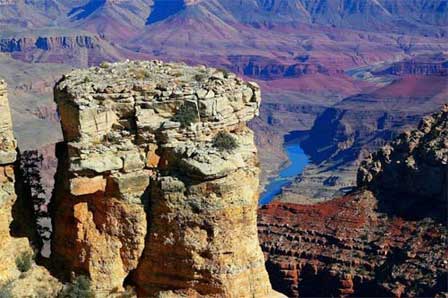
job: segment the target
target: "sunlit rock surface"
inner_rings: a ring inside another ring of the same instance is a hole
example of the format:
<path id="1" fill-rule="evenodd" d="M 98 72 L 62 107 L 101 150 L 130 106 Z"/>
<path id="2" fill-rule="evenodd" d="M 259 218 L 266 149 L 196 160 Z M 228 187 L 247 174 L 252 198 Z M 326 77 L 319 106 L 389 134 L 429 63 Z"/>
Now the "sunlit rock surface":
<path id="1" fill-rule="evenodd" d="M 58 152 L 59 164 L 54 202 L 52 208 L 54 225 L 53 254 L 54 261 L 65 266 L 62 271 L 86 274 L 91 278 L 96 289 L 107 291 L 122 287 L 125 279 L 135 284 L 142 295 L 154 297 L 177 297 L 181 295 L 196 297 L 273 297 L 257 235 L 256 219 L 258 178 L 259 170 L 253 135 L 245 123 L 257 115 L 260 103 L 260 91 L 256 84 L 245 82 L 230 73 L 215 69 L 152 61 L 104 64 L 100 67 L 74 71 L 65 76 L 55 87 L 55 97 L 60 113 L 65 142 L 61 144 Z M 218 135 L 225 137 L 234 146 L 219 145 Z"/>
<path id="2" fill-rule="evenodd" d="M 16 278 L 20 275 L 20 271 L 16 268 L 15 259 L 22 253 L 30 250 L 28 239 L 14 234 L 18 232 L 13 225 L 13 209 L 16 202 L 17 196 L 15 188 L 15 164 L 17 156 L 16 145 L 16 141 L 13 135 L 11 115 L 9 105 L 7 94 L 7 87 L 5 82 L 0 79 L 0 285 L 11 279 Z"/>

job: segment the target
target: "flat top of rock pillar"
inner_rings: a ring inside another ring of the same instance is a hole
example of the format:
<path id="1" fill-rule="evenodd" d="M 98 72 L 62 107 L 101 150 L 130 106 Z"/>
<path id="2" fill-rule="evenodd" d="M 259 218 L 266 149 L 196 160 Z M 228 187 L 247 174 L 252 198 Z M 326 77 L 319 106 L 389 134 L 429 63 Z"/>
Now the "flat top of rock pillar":
<path id="1" fill-rule="evenodd" d="M 101 141 L 108 132 L 120 130 L 129 132 L 143 142 L 151 141 L 155 135 L 165 131 L 166 142 L 175 139 L 197 137 L 206 136 L 225 128 L 229 129 L 241 123 L 245 123 L 258 114 L 261 98 L 260 89 L 256 83 L 246 82 L 229 72 L 203 66 L 194 67 L 178 63 L 165 63 L 158 61 L 127 61 L 113 64 L 104 63 L 98 67 L 71 71 L 55 86 L 55 98 L 61 114 L 61 120 L 66 141 Z"/>
<path id="2" fill-rule="evenodd" d="M 63 90 L 73 96 L 69 99 L 81 106 L 91 106 L 95 104 L 95 98 L 85 97 L 89 94 L 104 93 L 124 93 L 132 91 L 151 91 L 158 90 L 162 92 L 159 97 L 175 98 L 187 94 L 192 94 L 197 93 L 198 97 L 209 98 L 214 97 L 230 89 L 243 89 L 248 87 L 258 90 L 259 88 L 255 83 L 245 82 L 234 74 L 223 70 L 201 66 L 194 67 L 179 63 L 164 63 L 160 61 L 128 61 L 117 63 L 103 63 L 98 67 L 75 70 L 64 76 L 57 86 L 56 90 Z M 213 90 L 214 94 L 207 92 Z"/>

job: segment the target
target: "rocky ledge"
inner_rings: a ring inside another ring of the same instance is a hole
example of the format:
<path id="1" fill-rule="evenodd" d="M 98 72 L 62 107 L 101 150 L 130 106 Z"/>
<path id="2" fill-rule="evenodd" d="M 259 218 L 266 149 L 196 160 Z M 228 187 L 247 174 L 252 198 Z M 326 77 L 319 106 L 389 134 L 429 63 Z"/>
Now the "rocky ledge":
<path id="1" fill-rule="evenodd" d="M 25 251 L 30 250 L 27 238 L 17 238 L 13 237 L 12 225 L 13 219 L 13 215 L 12 211 L 17 197 L 15 189 L 15 164 L 17 156 L 16 145 L 16 141 L 13 135 L 11 115 L 7 95 L 7 87 L 5 82 L 0 79 L 0 240 L 0 285 L 10 279 L 18 277 L 20 273 L 16 267 L 15 258 Z"/>
<path id="2" fill-rule="evenodd" d="M 61 287 L 58 281 L 43 267 L 34 264 L 33 259 L 35 247 L 38 243 L 35 234 L 34 219 L 32 201 L 25 193 L 20 173 L 16 143 L 13 133 L 11 115 L 7 95 L 7 87 L 5 82 L 0 79 L 0 297 L 56 297 Z"/>
<path id="3" fill-rule="evenodd" d="M 60 265 L 59 272 L 89 275 L 98 293 L 120 290 L 125 282 L 136 286 L 142 296 L 157 297 L 273 297 L 257 235 L 256 219 L 258 178 L 259 170 L 253 134 L 245 124 L 257 114 L 260 104 L 260 90 L 256 84 L 242 81 L 233 74 L 211 68 L 197 67 L 153 61 L 106 64 L 85 70 L 76 70 L 63 77 L 55 88 L 55 99 L 60 113 L 65 142 L 58 146 L 59 165 L 52 207 L 54 230 L 52 246 L 53 263 Z"/>
<path id="4" fill-rule="evenodd" d="M 358 185 L 373 190 L 380 200 L 385 211 L 398 212 L 403 216 L 414 218 L 420 218 L 428 216 L 436 218 L 442 221 L 446 221 L 447 215 L 448 187 L 448 105 L 445 105 L 440 112 L 428 116 L 423 119 L 416 130 L 404 132 L 396 140 L 385 146 L 362 162 L 358 172 Z M 406 196 L 406 203 L 399 199 Z"/>
<path id="5" fill-rule="evenodd" d="M 446 282 L 448 269 L 446 246 L 446 236 L 448 232 L 446 226 L 429 219 L 418 221 L 408 221 L 398 217 L 390 217 L 377 212 L 377 199 L 369 192 L 362 192 L 314 205 L 304 205 L 277 202 L 260 209 L 259 231 L 262 248 L 266 255 L 268 272 L 274 289 L 292 297 L 446 297 L 448 291 Z"/>
<path id="6" fill-rule="evenodd" d="M 446 224 L 446 207 L 448 203 L 447 159 L 448 139 L 448 107 L 444 106 L 442 111 L 424 119 L 417 130 L 406 132 L 362 163 L 358 176 L 359 186 L 355 193 L 319 204 L 309 205 L 275 202 L 260 209 L 259 230 L 261 244 L 267 260 L 267 266 L 273 288 L 291 297 L 448 297 L 448 268 L 446 244 L 448 232 Z"/>

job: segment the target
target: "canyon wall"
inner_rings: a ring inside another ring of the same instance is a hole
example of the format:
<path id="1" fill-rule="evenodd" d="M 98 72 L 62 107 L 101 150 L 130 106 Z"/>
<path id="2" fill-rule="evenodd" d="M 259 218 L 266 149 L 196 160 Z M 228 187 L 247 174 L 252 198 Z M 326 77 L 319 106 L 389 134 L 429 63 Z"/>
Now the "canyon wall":
<path id="1" fill-rule="evenodd" d="M 343 197 L 312 205 L 276 202 L 263 207 L 260 211 L 259 230 L 262 247 L 267 259 L 267 267 L 273 288 L 289 297 L 444 297 L 448 292 L 447 284 L 446 241 L 447 227 L 431 220 L 409 221 L 399 217 L 389 217 L 377 212 L 378 200 L 371 192 L 359 192 Z"/>
<path id="2" fill-rule="evenodd" d="M 261 244 L 267 259 L 267 268 L 270 275 L 273 288 L 291 297 L 445 297 L 448 292 L 448 265 L 446 261 L 446 237 L 448 230 L 446 224 L 446 207 L 448 203 L 448 106 L 444 105 L 440 112 L 424 118 L 417 129 L 406 132 L 362 162 L 358 174 L 358 189 L 348 195 L 317 204 L 306 205 L 278 202 L 260 208 L 259 231 Z"/>
<path id="3" fill-rule="evenodd" d="M 6 53 L 14 59 L 26 62 L 56 63 L 70 65 L 77 67 L 87 67 L 91 65 L 97 65 L 104 61 L 110 61 L 121 60 L 125 57 L 134 57 L 139 55 L 133 55 L 125 50 L 111 44 L 100 34 L 94 34 L 84 31 L 77 31 L 69 29 L 50 30 L 46 29 L 36 29 L 25 33 L 21 32 L 6 32 L 0 35 L 0 53 Z"/>
<path id="4" fill-rule="evenodd" d="M 446 222 L 447 214 L 446 206 L 448 199 L 448 105 L 444 105 L 441 111 L 423 119 L 416 130 L 405 132 L 392 142 L 370 156 L 362 162 L 358 172 L 358 185 L 366 187 L 376 192 L 379 197 L 384 198 L 382 202 L 385 209 L 390 209 L 401 212 L 403 216 L 422 218 L 428 216 L 435 217 Z M 395 198 L 406 195 L 408 201 L 404 203 Z"/>
<path id="5" fill-rule="evenodd" d="M 8 280 L 19 277 L 20 273 L 16 266 L 15 261 L 16 257 L 22 253 L 30 250 L 28 239 L 21 235 L 17 225 L 15 225 L 15 217 L 18 216 L 17 203 L 17 196 L 15 188 L 15 167 L 17 155 L 16 146 L 16 141 L 13 135 L 12 128 L 12 123 L 7 93 L 7 87 L 4 81 L 0 79 L 0 261 L 0 285 Z"/>
<path id="6" fill-rule="evenodd" d="M 181 64 L 166 64 L 154 61 L 107 64 L 85 70 L 75 70 L 64 77 L 55 88 L 55 98 L 60 114 L 65 143 L 59 144 L 57 152 L 59 161 L 52 210 L 54 228 L 52 257 L 60 272 L 68 274 L 72 272 L 89 275 L 97 292 L 107 292 L 122 288 L 124 281 L 135 285 L 141 295 L 153 297 L 177 297 L 184 294 L 190 297 L 273 297 L 257 235 L 256 218 L 259 168 L 253 134 L 245 124 L 257 114 L 260 104 L 260 90 L 256 84 L 242 81 L 233 74 L 211 68 L 191 67 Z"/>
<path id="7" fill-rule="evenodd" d="M 95 41 L 95 37 L 91 36 L 49 36 L 37 37 L 32 36 L 28 37 L 18 37 L 4 38 L 0 39 L 0 51 L 9 53 L 27 51 L 25 50 L 39 49 L 47 51 L 54 49 L 66 48 L 70 49 L 78 47 L 81 48 L 93 48 L 97 42 Z"/>
<path id="8" fill-rule="evenodd" d="M 387 85 L 372 92 L 361 93 L 348 97 L 323 111 L 316 119 L 306 139 L 300 145 L 310 157 L 313 164 L 302 173 L 300 180 L 293 183 L 282 195 L 283 201 L 293 201 L 294 197 L 302 196 L 317 199 L 330 199 L 341 195 L 356 184 L 356 172 L 361 161 L 371 152 L 375 151 L 391 141 L 405 130 L 416 126 L 421 118 L 436 111 L 447 102 L 447 96 L 448 76 L 438 71 L 431 72 L 428 68 L 429 75 L 413 75 L 405 74 L 395 77 L 389 75 L 377 76 L 372 76 L 373 71 L 369 71 L 364 74 L 371 79 L 392 80 Z M 437 60 L 437 57 L 424 58 L 429 61 Z"/>

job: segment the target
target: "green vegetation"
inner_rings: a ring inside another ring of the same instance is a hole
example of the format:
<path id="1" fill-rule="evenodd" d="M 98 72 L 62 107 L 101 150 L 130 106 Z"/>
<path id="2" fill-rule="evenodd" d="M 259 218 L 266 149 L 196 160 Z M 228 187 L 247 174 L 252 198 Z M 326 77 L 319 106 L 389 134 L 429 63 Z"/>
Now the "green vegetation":
<path id="1" fill-rule="evenodd" d="M 146 79 L 144 78 L 148 78 L 150 77 L 150 73 L 147 70 L 143 69 L 137 69 L 133 71 L 133 73 L 136 79 L 141 80 Z"/>
<path id="2" fill-rule="evenodd" d="M 17 257 L 15 261 L 17 269 L 21 272 L 23 273 L 28 272 L 31 268 L 33 259 L 33 255 L 32 253 L 27 251 L 28 252 L 24 252 Z"/>
<path id="3" fill-rule="evenodd" d="M 195 80 L 197 81 L 201 81 L 205 80 L 208 76 L 206 74 L 200 73 L 201 74 L 196 74 L 194 77 Z"/>
<path id="4" fill-rule="evenodd" d="M 222 151 L 226 150 L 229 151 L 234 150 L 239 147 L 238 146 L 237 140 L 231 134 L 227 132 L 221 131 L 213 138 L 213 146 L 218 149 Z"/>
<path id="5" fill-rule="evenodd" d="M 172 76 L 177 77 L 183 77 L 184 75 L 184 73 L 182 72 L 177 72 L 172 74 L 174 75 Z"/>
<path id="6" fill-rule="evenodd" d="M 198 116 L 197 111 L 192 105 L 183 104 L 178 110 L 175 115 L 173 120 L 181 123 L 182 127 L 186 127 L 193 123 L 197 122 L 199 120 Z"/>
<path id="7" fill-rule="evenodd" d="M 102 62 L 101 62 L 99 66 L 101 66 L 99 67 L 105 69 L 109 68 L 110 65 L 108 65 L 110 64 L 104 61 Z"/>
<path id="8" fill-rule="evenodd" d="M 91 288 L 91 282 L 87 277 L 83 276 L 78 276 L 69 284 L 65 286 L 63 290 L 58 294 L 58 298 L 94 298 L 95 294 Z"/>

